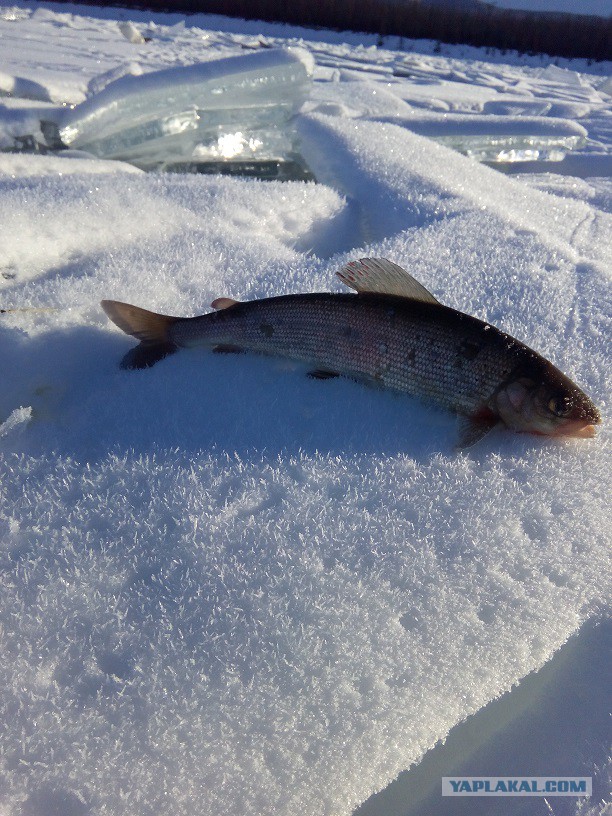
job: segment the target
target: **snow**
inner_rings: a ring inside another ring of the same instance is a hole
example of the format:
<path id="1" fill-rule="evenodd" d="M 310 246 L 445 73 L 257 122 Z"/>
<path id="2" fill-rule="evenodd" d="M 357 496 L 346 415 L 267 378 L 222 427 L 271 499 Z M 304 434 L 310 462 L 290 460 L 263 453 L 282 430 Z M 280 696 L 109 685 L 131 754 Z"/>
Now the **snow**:
<path id="1" fill-rule="evenodd" d="M 595 172 L 611 154 L 609 64 L 546 63 L 458 48 L 434 56 L 426 42 L 376 48 L 368 38 L 197 16 L 182 23 L 176 16 L 26 3 L 0 10 L 3 89 L 14 94 L 35 80 L 39 91 L 2 99 L 0 136 L 7 147 L 19 122 L 37 122 L 41 111 L 82 101 L 98 75 L 146 72 L 244 53 L 244 46 L 298 44 L 316 60 L 312 96 L 297 121 L 303 154 L 319 183 L 271 182 L 215 176 L 143 173 L 130 165 L 78 155 L 0 154 L 0 583 L 2 816 L 201 814 L 347 814 L 408 767 L 426 767 L 425 753 L 468 718 L 548 663 L 567 640 L 609 613 L 610 447 L 610 271 L 612 264 L 612 183 Z M 292 292 L 341 290 L 334 273 L 347 260 L 368 255 L 388 257 L 407 268 L 444 303 L 487 319 L 541 351 L 585 389 L 605 416 L 596 439 L 559 442 L 497 432 L 468 454 L 454 453 L 455 419 L 443 410 L 346 381 L 315 382 L 282 360 L 187 351 L 137 373 L 117 367 L 131 341 L 108 322 L 97 303 L 111 297 L 172 314 L 202 314 L 216 296 L 248 299 Z M 564 172 L 564 163 L 539 163 L 536 174 L 503 175 L 413 131 L 411 120 L 445 122 L 460 130 L 505 120 L 514 134 L 537 124 L 587 133 L 584 146 L 566 160 L 580 160 L 582 178 Z M 557 756 L 563 772 L 594 776 L 593 814 L 604 794 L 606 746 L 594 732 L 587 751 L 566 740 Z M 599 698 L 601 659 L 586 666 L 578 709 L 588 715 Z M 554 814 L 589 812 L 574 800 L 557 801 Z M 543 729 L 529 735 L 535 758 L 548 737 Z M 478 727 L 473 748 L 487 753 L 487 727 Z M 496 755 L 524 756 L 517 736 Z M 601 642 L 590 638 L 582 666 Z M 439 767 L 434 765 L 430 783 L 439 789 Z"/>

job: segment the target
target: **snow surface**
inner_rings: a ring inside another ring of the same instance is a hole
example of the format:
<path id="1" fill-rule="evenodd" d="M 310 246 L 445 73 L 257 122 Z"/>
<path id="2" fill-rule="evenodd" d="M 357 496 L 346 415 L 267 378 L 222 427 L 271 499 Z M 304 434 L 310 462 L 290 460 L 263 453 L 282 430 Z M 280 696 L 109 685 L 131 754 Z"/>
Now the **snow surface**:
<path id="1" fill-rule="evenodd" d="M 4 91 L 38 87 L 24 99 L 7 95 L 0 110 L 0 134 L 9 134 L 19 116 L 35 121 L 40 109 L 83 100 L 97 75 L 136 63 L 145 71 L 241 53 L 244 47 L 298 41 L 316 60 L 313 94 L 298 121 L 304 155 L 320 183 L 281 183 L 221 177 L 145 174 L 125 164 L 74 156 L 0 155 L 0 425 L 1 737 L 0 812 L 3 816 L 201 814 L 346 814 L 414 763 L 457 725 L 548 661 L 574 632 L 609 612 L 610 474 L 610 270 L 612 266 L 612 182 L 593 173 L 611 155 L 610 93 L 603 89 L 609 65 L 560 62 L 560 66 L 457 48 L 433 56 L 431 43 L 402 43 L 405 50 L 377 49 L 368 38 L 201 17 L 180 20 L 129 12 L 129 20 L 150 42 L 121 33 L 119 10 L 21 4 L 0 11 Z M 596 439 L 556 442 L 498 432 L 467 455 L 454 454 L 455 419 L 442 410 L 344 381 L 314 382 L 284 361 L 186 351 L 141 372 L 121 372 L 117 364 L 132 342 L 108 323 L 97 302 L 110 297 L 181 315 L 202 313 L 218 295 L 245 299 L 301 291 L 341 290 L 333 274 L 348 258 L 383 255 L 405 266 L 443 302 L 493 322 L 541 351 L 577 381 L 601 409 L 605 420 Z M 521 116 L 576 120 L 588 135 L 581 157 L 582 179 L 546 164 L 534 175 L 505 176 L 409 130 L 409 118 L 429 111 L 454 116 L 505 116 L 518 129 Z M 592 751 L 571 756 L 573 775 L 593 775 L 597 801 L 603 795 L 605 747 L 594 737 Z M 557 800 L 554 813 L 575 813 L 577 802 Z"/>

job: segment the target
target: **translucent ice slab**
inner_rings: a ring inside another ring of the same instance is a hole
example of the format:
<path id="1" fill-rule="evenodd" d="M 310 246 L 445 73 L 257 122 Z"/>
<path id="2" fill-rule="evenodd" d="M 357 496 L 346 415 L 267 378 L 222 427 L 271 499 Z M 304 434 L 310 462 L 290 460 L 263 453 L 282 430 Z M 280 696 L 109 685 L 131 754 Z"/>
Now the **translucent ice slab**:
<path id="1" fill-rule="evenodd" d="M 138 76 L 124 76 L 109 84 L 80 105 L 66 112 L 59 123 L 58 134 L 64 146 L 82 149 L 99 157 L 126 160 L 146 169 L 181 161 L 259 161 L 282 160 L 295 151 L 295 135 L 290 126 L 290 119 L 301 106 L 309 91 L 313 65 L 311 56 L 299 48 L 267 50 L 186 67 L 177 67 Z"/>
<path id="2" fill-rule="evenodd" d="M 584 144 L 588 132 L 580 125 L 568 120 L 549 117 L 454 114 L 420 114 L 401 120 L 401 124 L 416 133 L 433 139 L 479 161 L 502 163 L 524 161 L 561 161 L 568 152 L 575 150 Z"/>
<path id="3" fill-rule="evenodd" d="M 460 137 L 445 136 L 433 137 L 437 141 L 481 162 L 504 163 L 532 161 L 562 161 L 568 152 L 576 149 L 584 142 L 584 138 L 578 136 L 556 137 L 527 136 L 523 137 L 510 136 L 502 137 L 483 135 L 482 136 Z"/>

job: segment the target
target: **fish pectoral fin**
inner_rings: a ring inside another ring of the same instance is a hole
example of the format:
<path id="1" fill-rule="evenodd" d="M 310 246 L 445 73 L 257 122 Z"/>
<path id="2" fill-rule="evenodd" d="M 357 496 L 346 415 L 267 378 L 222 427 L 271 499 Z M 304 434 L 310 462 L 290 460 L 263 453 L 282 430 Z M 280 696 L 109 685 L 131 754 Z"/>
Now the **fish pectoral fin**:
<path id="1" fill-rule="evenodd" d="M 457 450 L 462 450 L 473 446 L 488 434 L 495 426 L 499 424 L 500 420 L 493 414 L 484 413 L 475 415 L 460 415 L 457 422 L 458 438 L 455 446 Z"/>
<path id="2" fill-rule="evenodd" d="M 339 377 L 340 376 L 339 372 L 323 369 L 315 369 L 307 372 L 307 376 L 310 378 L 320 380 L 325 380 Z"/>
<path id="3" fill-rule="evenodd" d="M 239 301 L 226 297 L 221 297 L 216 299 L 211 303 L 211 307 L 216 310 L 221 310 L 229 308 L 239 303 Z"/>
<path id="4" fill-rule="evenodd" d="M 359 293 L 367 292 L 394 295 L 431 303 L 440 303 L 437 299 L 421 284 L 405 270 L 387 259 L 379 258 L 363 258 L 349 263 L 336 273 L 342 282 Z"/>

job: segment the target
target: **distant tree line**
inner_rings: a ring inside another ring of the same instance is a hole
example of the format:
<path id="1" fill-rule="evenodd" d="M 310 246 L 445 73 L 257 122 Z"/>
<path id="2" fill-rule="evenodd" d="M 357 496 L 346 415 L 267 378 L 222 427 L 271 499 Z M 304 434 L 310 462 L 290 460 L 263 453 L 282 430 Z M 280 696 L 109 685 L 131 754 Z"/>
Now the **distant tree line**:
<path id="1" fill-rule="evenodd" d="M 416 39 L 425 38 L 451 44 L 464 44 L 530 53 L 573 58 L 580 57 L 596 61 L 612 58 L 612 18 L 607 19 L 580 15 L 541 13 L 499 9 L 486 5 L 472 11 L 429 5 L 418 0 L 324 0 L 320 3 L 315 0 L 125 0 L 120 6 L 159 11 L 190 13 L 209 13 L 310 27 L 357 31 Z"/>

